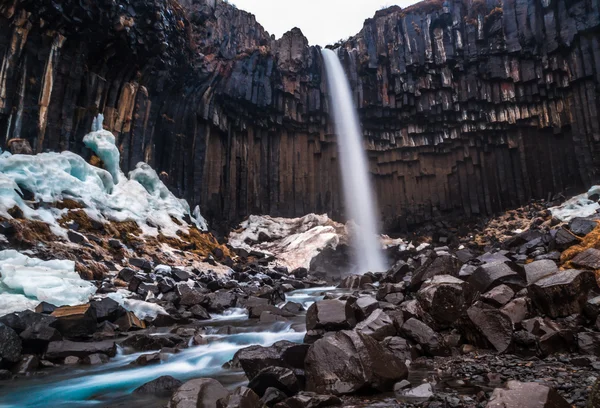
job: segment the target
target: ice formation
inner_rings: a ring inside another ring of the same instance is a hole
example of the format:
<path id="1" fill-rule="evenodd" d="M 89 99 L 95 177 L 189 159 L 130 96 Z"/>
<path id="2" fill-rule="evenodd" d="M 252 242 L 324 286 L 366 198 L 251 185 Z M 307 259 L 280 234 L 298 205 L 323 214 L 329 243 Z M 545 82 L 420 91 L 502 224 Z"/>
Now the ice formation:
<path id="1" fill-rule="evenodd" d="M 67 260 L 55 260 L 45 261 L 35 258 L 31 258 L 15 250 L 0 251 L 0 315 L 4 315 L 12 312 L 35 308 L 40 302 L 45 301 L 56 306 L 86 304 L 92 295 L 96 292 L 96 288 L 93 284 L 82 279 L 75 270 L 75 263 Z"/>
<path id="2" fill-rule="evenodd" d="M 564 222 L 568 222 L 574 218 L 579 217 L 588 217 L 595 214 L 600 208 L 600 204 L 596 201 L 590 199 L 591 196 L 600 196 L 600 186 L 594 186 L 588 190 L 588 192 L 571 198 L 562 204 L 558 206 L 550 208 L 553 217 L 558 219 Z"/>
<path id="3" fill-rule="evenodd" d="M 126 290 L 121 289 L 116 292 L 106 295 L 118 303 L 126 310 L 134 313 L 138 318 L 143 320 L 147 317 L 152 319 L 156 318 L 159 314 L 168 315 L 168 314 L 164 308 L 156 304 L 134 299 L 128 298 L 134 294 Z"/>
<path id="4" fill-rule="evenodd" d="M 327 215 L 309 214 L 303 217 L 291 219 L 252 215 L 241 224 L 241 228 L 231 233 L 229 237 L 229 242 L 231 246 L 249 251 L 258 251 L 275 257 L 278 265 L 287 266 L 291 270 L 301 267 L 308 268 L 312 259 L 323 249 L 329 246 L 333 248 L 337 247 L 340 240 L 340 231 L 344 231 L 344 226 L 329 219 Z"/>
<path id="5" fill-rule="evenodd" d="M 53 153 L 43 153 L 35 155 L 11 155 L 5 151 L 0 157 L 0 215 L 9 219 L 8 210 L 17 205 L 28 219 L 43 221 L 49 224 L 54 233 L 63 237 L 67 234 L 58 224 L 57 220 L 67 211 L 41 205 L 35 210 L 22 199 L 22 188 L 34 194 L 36 202 L 51 204 L 67 198 L 74 200 L 83 205 L 87 214 L 97 221 L 135 221 L 146 235 L 157 235 L 159 231 L 164 235 L 175 236 L 178 229 L 186 232 L 184 219 L 191 219 L 199 229 L 206 230 L 207 224 L 196 209 L 193 216 L 186 201 L 176 198 L 163 183 L 155 171 L 147 164 L 140 162 L 127 178 L 119 168 L 119 153 L 113 134 L 102 129 L 102 118 L 100 115 L 94 122 L 93 131 L 84 137 L 84 143 L 100 157 L 107 171 L 91 165 L 81 157 L 71 152 Z M 174 222 L 172 218 L 178 219 L 179 223 Z"/>

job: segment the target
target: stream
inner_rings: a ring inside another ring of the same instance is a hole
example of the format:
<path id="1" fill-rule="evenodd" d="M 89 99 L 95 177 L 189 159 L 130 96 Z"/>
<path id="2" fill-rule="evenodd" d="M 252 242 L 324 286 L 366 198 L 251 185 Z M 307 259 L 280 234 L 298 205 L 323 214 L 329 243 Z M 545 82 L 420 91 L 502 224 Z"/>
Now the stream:
<path id="1" fill-rule="evenodd" d="M 242 348 L 252 345 L 269 346 L 281 340 L 302 342 L 305 334 L 304 321 L 305 312 L 288 322 L 279 322 L 272 324 L 261 324 L 256 319 L 250 320 L 245 309 L 235 308 L 202 322 L 208 344 L 189 347 L 169 356 L 168 360 L 156 365 L 144 366 L 130 365 L 141 355 L 153 352 L 145 352 L 126 354 L 120 349 L 117 355 L 109 363 L 92 367 L 79 366 L 71 367 L 63 367 L 43 371 L 46 375 L 0 383 L 0 408 L 33 407 L 81 407 L 85 406 L 102 407 L 164 407 L 167 400 L 154 397 L 148 397 L 131 394 L 134 389 L 160 376 L 170 375 L 184 382 L 192 378 L 210 377 L 218 380 L 230 390 L 248 381 L 241 369 L 222 368 L 224 364 L 231 360 L 236 352 Z M 286 300 L 303 304 L 305 308 L 336 288 L 314 288 L 294 291 L 287 294 Z M 225 331 L 234 334 L 219 334 Z"/>

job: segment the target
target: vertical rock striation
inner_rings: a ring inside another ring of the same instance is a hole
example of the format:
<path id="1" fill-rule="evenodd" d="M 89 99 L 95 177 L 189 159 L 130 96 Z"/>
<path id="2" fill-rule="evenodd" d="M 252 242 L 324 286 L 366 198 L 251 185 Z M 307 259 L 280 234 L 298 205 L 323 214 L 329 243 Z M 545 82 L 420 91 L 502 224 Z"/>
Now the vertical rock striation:
<path id="1" fill-rule="evenodd" d="M 329 118 L 327 86 L 319 49 L 311 46 L 298 28 L 275 40 L 250 15 L 220 0 L 124 0 L 91 2 L 38 0 L 0 0 L 0 135 L 3 146 L 15 138 L 27 139 L 36 151 L 68 149 L 85 154 L 82 140 L 97 112 L 105 113 L 105 125 L 116 134 L 126 172 L 142 159 L 164 173 L 173 192 L 201 206 L 209 221 L 232 223 L 253 212 L 281 216 L 298 216 L 310 212 L 325 212 L 343 218 L 336 144 Z M 600 128 L 598 98 L 600 82 L 600 5 L 597 0 L 429 0 L 406 9 L 392 7 L 376 13 L 356 36 L 336 45 L 352 85 L 362 124 L 383 218 L 388 229 L 414 224 L 444 213 L 487 214 L 573 187 L 578 188 L 598 181 L 600 166 Z"/>

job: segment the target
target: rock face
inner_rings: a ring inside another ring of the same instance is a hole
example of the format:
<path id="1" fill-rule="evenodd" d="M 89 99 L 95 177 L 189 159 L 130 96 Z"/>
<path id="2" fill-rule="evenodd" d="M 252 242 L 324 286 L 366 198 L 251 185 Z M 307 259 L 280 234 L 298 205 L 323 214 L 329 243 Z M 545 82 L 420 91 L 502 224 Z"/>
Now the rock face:
<path id="1" fill-rule="evenodd" d="M 0 5 L 0 133 L 5 141 L 20 139 L 38 152 L 47 149 L 85 151 L 81 141 L 97 112 L 105 114 L 105 126 L 116 134 L 125 172 L 144 160 L 161 172 L 177 195 L 199 205 L 209 221 L 234 222 L 251 213 L 293 216 L 314 212 L 343 216 L 335 138 L 332 134 L 327 88 L 320 54 L 296 28 L 277 40 L 270 37 L 251 15 L 219 0 L 69 2 L 62 6 L 50 1 L 11 0 Z M 401 226 L 427 220 L 441 212 L 488 214 L 568 187 L 594 184 L 599 168 L 597 104 L 600 53 L 598 34 L 600 7 L 594 0 L 501 1 L 450 0 L 425 2 L 403 10 L 396 6 L 378 12 L 357 35 L 338 45 L 359 111 L 385 225 Z"/>

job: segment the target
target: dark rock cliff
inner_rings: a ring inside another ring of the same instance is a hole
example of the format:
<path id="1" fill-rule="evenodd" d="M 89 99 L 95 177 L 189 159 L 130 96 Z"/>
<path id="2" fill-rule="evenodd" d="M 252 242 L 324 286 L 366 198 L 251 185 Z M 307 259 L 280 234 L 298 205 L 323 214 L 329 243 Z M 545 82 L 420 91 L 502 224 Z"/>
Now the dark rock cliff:
<path id="1" fill-rule="evenodd" d="M 175 193 L 200 206 L 209 221 L 232 223 L 253 212 L 292 217 L 319 211 L 343 218 L 336 147 L 329 115 L 327 88 L 319 48 L 311 47 L 298 28 L 277 39 L 270 37 L 253 16 L 219 0 L 0 0 L 0 134 L 4 146 L 12 138 L 26 138 L 36 151 L 69 149 L 86 154 L 82 139 L 97 112 L 105 115 L 105 127 L 116 133 L 126 171 L 143 159 L 168 175 L 168 183 Z M 383 219 L 389 229 L 414 224 L 446 213 L 487 214 L 575 187 L 580 189 L 600 179 L 600 131 L 598 96 L 600 92 L 600 0 L 430 0 L 405 9 L 392 7 L 365 21 L 364 30 L 336 47 L 350 77 L 359 109 Z"/>

